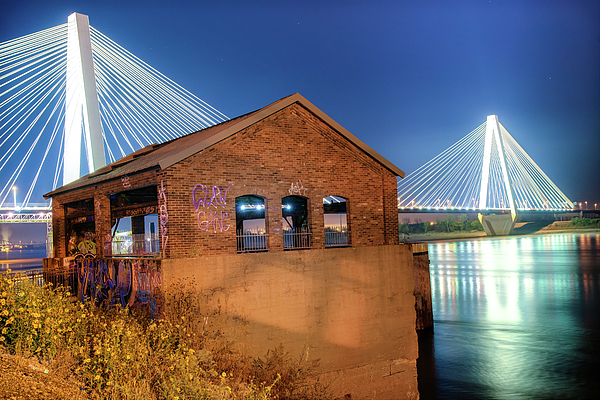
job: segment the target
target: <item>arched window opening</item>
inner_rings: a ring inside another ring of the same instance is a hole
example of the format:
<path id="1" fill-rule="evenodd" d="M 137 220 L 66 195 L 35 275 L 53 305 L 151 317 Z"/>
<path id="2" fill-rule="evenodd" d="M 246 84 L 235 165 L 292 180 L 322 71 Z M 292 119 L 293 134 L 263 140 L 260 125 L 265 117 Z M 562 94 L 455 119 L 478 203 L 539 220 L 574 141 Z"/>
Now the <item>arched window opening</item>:
<path id="1" fill-rule="evenodd" d="M 310 235 L 308 219 L 308 203 L 306 198 L 299 196 L 287 196 L 282 199 L 282 218 L 283 228 L 284 250 L 299 249 L 303 249 L 310 248 Z"/>
<path id="2" fill-rule="evenodd" d="M 338 196 L 330 196 L 323 198 L 324 218 L 325 240 L 325 247 L 347 246 L 350 244 L 349 239 L 350 233 L 347 222 L 347 201 L 345 198 Z"/>
<path id="3" fill-rule="evenodd" d="M 258 196 L 250 195 L 246 195 L 235 198 L 236 212 L 236 226 L 237 248 L 237 252 L 251 252 L 264 251 L 268 250 L 267 243 L 267 238 L 265 214 L 265 203 L 264 199 Z"/>

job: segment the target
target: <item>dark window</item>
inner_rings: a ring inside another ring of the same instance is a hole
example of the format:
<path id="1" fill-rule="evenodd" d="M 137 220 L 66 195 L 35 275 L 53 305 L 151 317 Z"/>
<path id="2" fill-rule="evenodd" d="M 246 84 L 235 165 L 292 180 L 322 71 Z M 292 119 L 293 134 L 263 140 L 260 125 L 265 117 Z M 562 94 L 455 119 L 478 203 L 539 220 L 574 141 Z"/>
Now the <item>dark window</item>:
<path id="1" fill-rule="evenodd" d="M 237 248 L 237 252 L 249 252 L 264 251 L 268 250 L 265 213 L 265 202 L 263 198 L 255 195 L 246 195 L 235 198 L 236 214 L 236 226 Z"/>
<path id="2" fill-rule="evenodd" d="M 310 235 L 308 215 L 308 199 L 300 196 L 287 196 L 282 199 L 282 212 L 283 234 L 284 249 L 301 249 L 310 248 Z"/>
<path id="3" fill-rule="evenodd" d="M 350 233 L 347 222 L 347 201 L 345 198 L 338 196 L 330 196 L 323 198 L 324 218 L 325 240 L 325 247 L 346 246 L 350 244 L 349 239 Z"/>

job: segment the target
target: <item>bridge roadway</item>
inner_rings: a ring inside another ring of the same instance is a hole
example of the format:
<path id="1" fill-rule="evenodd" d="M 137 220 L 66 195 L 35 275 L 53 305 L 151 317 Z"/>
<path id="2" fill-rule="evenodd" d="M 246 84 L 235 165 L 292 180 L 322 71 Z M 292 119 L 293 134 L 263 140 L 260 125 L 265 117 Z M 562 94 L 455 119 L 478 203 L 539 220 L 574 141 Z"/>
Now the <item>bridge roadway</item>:
<path id="1" fill-rule="evenodd" d="M 538 210 L 525 209 L 521 210 L 517 210 L 519 220 L 539 219 L 560 218 L 570 219 L 574 217 L 595 219 L 596 218 L 600 218 L 600 210 Z M 491 209 L 481 210 L 477 209 L 441 208 L 399 208 L 398 211 L 399 215 L 404 214 L 417 214 L 421 213 L 425 214 L 429 214 L 433 213 L 438 214 L 478 214 L 480 213 L 484 215 L 509 213 L 510 209 Z"/>
<path id="2" fill-rule="evenodd" d="M 51 205 L 47 203 L 30 203 L 27 207 L 23 208 L 8 207 L 4 206 L 0 207 L 0 223 L 47 223 L 51 222 L 52 215 L 51 210 Z"/>

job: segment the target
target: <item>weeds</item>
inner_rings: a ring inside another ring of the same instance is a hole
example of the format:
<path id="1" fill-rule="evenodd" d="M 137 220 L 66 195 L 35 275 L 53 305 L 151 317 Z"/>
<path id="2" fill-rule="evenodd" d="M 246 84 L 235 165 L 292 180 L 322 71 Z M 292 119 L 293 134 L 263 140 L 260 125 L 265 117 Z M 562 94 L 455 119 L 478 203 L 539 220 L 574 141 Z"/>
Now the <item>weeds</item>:
<path id="1" fill-rule="evenodd" d="M 0 350 L 26 357 L 34 356 L 51 364 L 53 369 L 72 373 L 85 385 L 92 396 L 104 399 L 316 399 L 327 398 L 325 389 L 317 382 L 307 383 L 316 365 L 302 360 L 295 361 L 279 346 L 262 358 L 254 359 L 238 350 L 221 335 L 210 335 L 207 329 L 206 319 L 199 311 L 199 299 L 189 290 L 170 300 L 171 319 L 153 321 L 140 314 L 132 313 L 129 309 L 98 307 L 89 301 L 84 304 L 72 301 L 67 289 L 49 284 L 39 288 L 24 277 L 10 277 L 9 272 L 0 272 Z"/>

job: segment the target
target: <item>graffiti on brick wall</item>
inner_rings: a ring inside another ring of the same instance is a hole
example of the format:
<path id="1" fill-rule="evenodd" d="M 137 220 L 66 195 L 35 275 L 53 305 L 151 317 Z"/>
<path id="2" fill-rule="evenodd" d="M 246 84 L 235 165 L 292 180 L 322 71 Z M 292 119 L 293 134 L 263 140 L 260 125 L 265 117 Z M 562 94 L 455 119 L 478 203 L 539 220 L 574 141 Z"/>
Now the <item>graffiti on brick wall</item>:
<path id="1" fill-rule="evenodd" d="M 299 181 L 295 183 L 292 183 L 290 188 L 288 190 L 289 195 L 299 195 L 306 196 L 308 189 L 304 188 L 301 180 L 297 180 Z"/>
<path id="2" fill-rule="evenodd" d="M 77 255 L 90 256 L 95 256 L 96 254 L 95 233 L 90 231 L 83 231 L 77 232 L 73 231 L 69 237 L 68 250 L 69 255 L 73 256 Z"/>
<path id="3" fill-rule="evenodd" d="M 94 201 L 95 213 L 95 220 L 97 221 L 101 219 L 101 203 L 99 199 L 97 197 Z"/>
<path id="4" fill-rule="evenodd" d="M 135 308 L 146 308 L 153 319 L 161 315 L 161 309 L 163 302 L 163 296 L 161 292 L 162 277 L 161 272 L 154 260 L 124 260 L 96 259 L 89 257 L 76 257 L 70 261 L 70 269 L 77 275 L 77 296 L 80 301 L 94 301 L 97 305 L 117 306 Z"/>
<path id="5" fill-rule="evenodd" d="M 128 176 L 126 175 L 122 175 L 121 178 L 122 184 L 124 188 L 131 188 L 131 184 Z"/>
<path id="6" fill-rule="evenodd" d="M 198 225 L 200 229 L 207 231 L 211 228 L 215 233 L 220 232 L 226 232 L 230 229 L 229 214 L 222 210 L 226 207 L 227 201 L 227 194 L 229 190 L 234 184 L 230 185 L 224 190 L 219 186 L 207 186 L 200 184 L 196 184 L 192 191 L 192 200 L 195 210 L 198 211 Z"/>
<path id="7" fill-rule="evenodd" d="M 167 199 L 166 192 L 164 187 L 162 179 L 160 189 L 158 193 L 159 199 L 159 230 L 161 238 L 161 244 L 160 248 L 162 253 L 162 257 L 165 258 L 165 253 L 168 241 L 168 222 Z"/>

